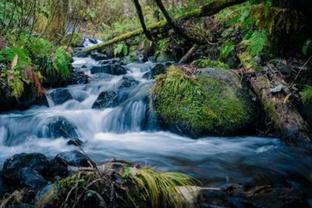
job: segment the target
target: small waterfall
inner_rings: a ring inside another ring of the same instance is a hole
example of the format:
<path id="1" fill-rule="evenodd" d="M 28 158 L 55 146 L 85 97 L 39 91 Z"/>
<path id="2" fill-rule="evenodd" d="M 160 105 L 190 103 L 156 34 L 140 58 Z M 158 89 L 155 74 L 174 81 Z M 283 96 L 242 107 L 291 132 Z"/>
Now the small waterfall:
<path id="1" fill-rule="evenodd" d="M 84 142 L 84 150 L 97 162 L 113 158 L 129 160 L 156 167 L 162 170 L 177 171 L 182 171 L 214 183 L 224 184 L 225 181 L 236 179 L 245 180 L 255 175 L 275 171 L 286 177 L 294 175 L 298 178 L 308 181 L 306 187 L 312 183 L 311 176 L 312 165 L 310 153 L 286 146 L 276 139 L 251 137 L 223 138 L 210 137 L 196 140 L 161 131 L 156 115 L 150 106 L 149 93 L 154 82 L 146 76 L 154 67 L 156 63 L 134 63 L 126 65 L 115 59 L 98 61 L 90 56 L 88 57 L 74 57 L 73 66 L 75 70 L 83 72 L 90 76 L 90 82 L 86 84 L 79 84 L 57 89 L 52 89 L 46 92 L 50 107 L 40 106 L 34 106 L 30 109 L 23 111 L 7 112 L 0 115 L 0 164 L 11 155 L 23 152 L 40 152 L 52 157 L 61 152 L 76 149 L 66 144 L 70 138 L 77 137 Z M 125 74 L 115 75 L 104 73 L 91 73 L 91 68 L 106 65 L 103 63 L 118 64 L 127 70 Z M 117 102 L 108 107 L 95 108 L 94 104 L 103 92 L 116 97 L 109 99 Z M 84 45 L 91 46 L 93 41 L 87 40 Z"/>

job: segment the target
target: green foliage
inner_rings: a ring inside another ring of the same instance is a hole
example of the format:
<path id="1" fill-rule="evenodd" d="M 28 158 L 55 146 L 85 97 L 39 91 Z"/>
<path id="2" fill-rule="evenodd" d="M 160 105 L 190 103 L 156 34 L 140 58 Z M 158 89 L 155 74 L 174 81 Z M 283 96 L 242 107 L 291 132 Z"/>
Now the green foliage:
<path id="1" fill-rule="evenodd" d="M 263 50 L 267 44 L 268 40 L 268 33 L 267 31 L 263 29 L 264 30 L 249 31 L 251 32 L 247 33 L 243 40 L 241 44 L 245 47 L 248 53 L 252 56 L 256 56 L 260 54 Z"/>
<path id="2" fill-rule="evenodd" d="M 68 78 L 70 74 L 70 65 L 71 57 L 62 47 L 58 47 L 60 48 L 57 48 L 52 59 L 53 66 L 59 76 L 64 80 Z"/>
<path id="3" fill-rule="evenodd" d="M 312 86 L 306 86 L 302 92 L 301 95 L 302 102 L 306 105 L 312 105 Z"/>
<path id="4" fill-rule="evenodd" d="M 192 65 L 194 65 L 199 68 L 214 68 L 225 69 L 229 69 L 229 66 L 226 64 L 222 62 L 213 60 L 206 58 L 200 58 L 202 59 L 198 59 L 193 62 Z"/>
<path id="5" fill-rule="evenodd" d="M 220 58 L 222 59 L 227 58 L 230 54 L 235 48 L 235 44 L 234 43 L 230 41 L 227 41 L 223 43 L 220 49 Z"/>
<path id="6" fill-rule="evenodd" d="M 186 207 L 185 201 L 181 195 L 178 191 L 177 187 L 184 187 L 197 184 L 199 183 L 192 179 L 190 177 L 180 173 L 169 172 L 163 173 L 159 173 L 149 168 L 143 168 L 139 169 L 135 168 L 128 168 L 127 175 L 124 175 L 124 179 L 131 184 L 129 194 L 131 198 L 141 201 L 145 201 L 146 204 L 151 204 L 150 208 L 165 207 L 170 207 L 179 208 Z"/>
<path id="7" fill-rule="evenodd" d="M 10 89 L 10 96 L 15 97 L 17 99 L 21 97 L 24 91 L 24 84 L 22 80 L 21 81 L 21 76 L 20 71 L 12 70 L 8 70 L 7 73 L 7 82 Z"/>
<path id="8" fill-rule="evenodd" d="M 12 47 L 14 48 L 6 47 L 0 51 L 0 62 L 5 64 L 7 65 L 11 63 L 15 56 L 19 57 L 18 58 L 18 62 L 16 66 L 16 68 L 25 67 L 31 66 L 31 60 L 29 56 L 28 51 L 23 48 L 18 48 Z"/>
<path id="9" fill-rule="evenodd" d="M 127 56 L 129 52 L 129 49 L 127 45 L 123 43 L 120 43 L 119 45 L 118 43 L 114 49 L 114 54 L 115 58 L 117 56 Z"/>
<path id="10" fill-rule="evenodd" d="M 203 134 L 214 134 L 221 135 L 230 134 L 243 127 L 246 123 L 250 122 L 253 113 L 252 106 L 248 106 L 245 99 L 236 94 L 238 89 L 218 79 L 207 76 L 199 76 L 195 78 L 187 76 L 180 70 L 172 66 L 166 75 L 157 76 L 156 82 L 152 91 L 153 105 L 157 113 L 165 124 L 171 127 L 176 127 L 193 136 L 199 136 Z M 212 72 L 223 74 L 219 76 L 228 76 L 227 73 L 232 73 L 225 70 Z"/>
<path id="11" fill-rule="evenodd" d="M 302 54 L 305 56 L 310 55 L 308 53 L 311 51 L 312 47 L 312 40 L 311 39 L 307 39 L 309 40 L 306 40 L 302 48 Z"/>

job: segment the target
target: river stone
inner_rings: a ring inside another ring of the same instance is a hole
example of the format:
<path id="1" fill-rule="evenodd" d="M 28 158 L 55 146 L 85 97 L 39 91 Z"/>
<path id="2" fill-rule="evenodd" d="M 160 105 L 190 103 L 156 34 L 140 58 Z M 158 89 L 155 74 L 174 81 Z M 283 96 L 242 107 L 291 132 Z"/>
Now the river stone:
<path id="1" fill-rule="evenodd" d="M 235 73 L 228 70 L 210 69 L 202 69 L 197 74 L 190 77 L 185 74 L 182 70 L 175 67 L 170 67 L 169 71 L 164 75 L 160 75 L 156 82 L 152 91 L 152 104 L 164 127 L 175 132 L 193 137 L 200 137 L 210 135 L 230 135 L 241 134 L 243 130 L 248 130 L 257 116 L 257 111 L 256 104 L 252 98 L 252 94 L 244 85 Z"/>
<path id="2" fill-rule="evenodd" d="M 92 107 L 94 109 L 98 109 L 107 108 L 116 107 L 119 103 L 118 93 L 114 91 L 105 91 L 101 93 L 100 94 L 95 102 Z"/>
<path id="3" fill-rule="evenodd" d="M 55 160 L 59 162 L 69 166 L 80 167 L 89 167 L 96 166 L 86 155 L 76 150 L 73 151 L 60 153 L 55 158 Z"/>
<path id="4" fill-rule="evenodd" d="M 108 58 L 107 55 L 100 53 L 96 51 L 92 51 L 91 54 L 91 58 L 92 58 L 97 61 L 103 60 Z"/>
<path id="5" fill-rule="evenodd" d="M 151 70 L 143 75 L 143 78 L 148 79 L 154 79 L 157 75 L 164 74 L 166 71 L 167 66 L 164 64 L 159 63 L 157 64 L 153 67 L 152 68 Z"/>
<path id="6" fill-rule="evenodd" d="M 103 65 L 97 66 L 93 66 L 91 69 L 91 74 L 100 73 L 105 73 L 113 75 L 123 75 L 127 73 L 127 69 L 123 66 L 119 64 L 105 64 Z"/>
<path id="7" fill-rule="evenodd" d="M 137 86 L 139 83 L 139 81 L 135 80 L 133 77 L 129 76 L 124 76 L 117 84 L 118 88 L 117 86 L 118 90 L 120 90 L 130 88 Z"/>
<path id="8" fill-rule="evenodd" d="M 8 159 L 4 162 L 3 169 L 3 177 L 8 180 L 9 183 L 21 187 L 28 187 L 36 189 L 41 187 L 47 183 L 42 174 L 49 173 L 50 171 L 50 163 L 48 159 L 42 154 L 38 153 L 33 153 L 29 154 L 23 153 L 21 154 L 17 154 Z"/>
<path id="9" fill-rule="evenodd" d="M 31 168 L 27 167 L 20 169 L 19 177 L 19 181 L 21 186 L 30 188 L 34 190 L 37 190 L 45 186 L 48 182 L 35 170 Z"/>
<path id="10" fill-rule="evenodd" d="M 61 138 L 59 137 L 68 138 L 73 138 L 75 139 L 80 137 L 77 128 L 65 118 L 63 117 L 55 117 L 51 119 L 48 124 L 44 126 L 42 131 L 41 134 L 42 137 L 55 138 Z"/>
<path id="11" fill-rule="evenodd" d="M 11 190 L 9 186 L 5 181 L 2 175 L 2 173 L 0 173 L 0 196 L 4 196 L 5 194 L 10 193 Z"/>
<path id="12" fill-rule="evenodd" d="M 73 99 L 73 98 L 71 94 L 68 89 L 55 89 L 57 90 L 53 90 L 50 94 L 50 96 L 55 105 L 59 105 L 64 103 L 68 101 L 69 100 Z"/>

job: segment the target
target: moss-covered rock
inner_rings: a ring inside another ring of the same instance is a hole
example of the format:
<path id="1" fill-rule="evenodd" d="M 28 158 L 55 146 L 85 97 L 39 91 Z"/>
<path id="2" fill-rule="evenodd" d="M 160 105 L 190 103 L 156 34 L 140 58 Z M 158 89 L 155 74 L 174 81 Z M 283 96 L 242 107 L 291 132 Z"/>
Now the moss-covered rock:
<path id="1" fill-rule="evenodd" d="M 306 120 L 312 125 L 312 86 L 306 86 L 302 92 L 301 91 L 301 96 L 303 104 L 303 114 Z"/>
<path id="2" fill-rule="evenodd" d="M 256 104 L 252 101 L 250 92 L 244 87 L 240 80 L 233 72 L 226 70 L 203 69 L 197 74 L 192 76 L 188 76 L 181 70 L 172 66 L 165 75 L 161 75 L 157 77 L 156 82 L 152 91 L 152 104 L 165 127 L 176 132 L 188 135 L 194 137 L 198 137 L 206 135 L 231 135 L 245 129 L 252 124 L 257 115 L 256 110 Z"/>

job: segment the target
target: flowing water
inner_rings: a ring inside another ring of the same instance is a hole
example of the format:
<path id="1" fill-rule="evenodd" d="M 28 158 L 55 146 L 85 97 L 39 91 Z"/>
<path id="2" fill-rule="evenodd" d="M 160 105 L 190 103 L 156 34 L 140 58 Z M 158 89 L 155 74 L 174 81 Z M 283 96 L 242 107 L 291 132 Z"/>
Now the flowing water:
<path id="1" fill-rule="evenodd" d="M 149 110 L 148 94 L 153 80 L 144 79 L 144 74 L 154 66 L 152 62 L 142 63 L 133 63 L 126 66 L 129 72 L 125 75 L 115 76 L 102 73 L 91 75 L 90 68 L 100 63 L 89 57 L 81 58 L 75 57 L 73 64 L 74 70 L 80 70 L 90 75 L 91 79 L 90 83 L 69 86 L 65 88 L 73 95 L 71 99 L 62 104 L 55 104 L 51 98 L 51 94 L 56 88 L 46 92 L 50 107 L 40 106 L 33 106 L 30 110 L 22 111 L 7 112 L 0 115 L 0 165 L 11 155 L 23 152 L 39 152 L 51 157 L 61 152 L 73 150 L 78 147 L 67 145 L 68 138 L 51 138 L 51 131 L 48 127 L 53 119 L 61 117 L 66 119 L 69 123 L 77 128 L 73 132 L 84 142 L 83 149 L 97 162 L 102 162 L 113 158 L 132 161 L 153 167 L 159 170 L 172 171 L 181 171 L 203 180 L 208 184 L 219 185 L 228 183 L 245 181 L 257 175 L 264 175 L 284 177 L 291 182 L 308 189 L 311 187 L 312 177 L 312 155 L 306 150 L 285 145 L 278 139 L 272 138 L 248 137 L 221 138 L 215 137 L 201 138 L 196 140 L 160 130 L 154 113 Z M 137 86 L 127 89 L 122 89 L 118 91 L 127 93 L 126 99 L 117 106 L 112 108 L 98 109 L 92 109 L 93 104 L 101 92 L 116 88 L 124 76 L 133 78 L 139 82 Z M 88 46 L 92 43 L 84 43 Z"/>

